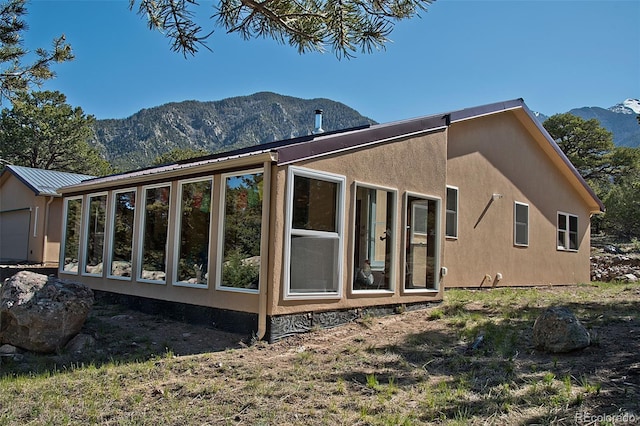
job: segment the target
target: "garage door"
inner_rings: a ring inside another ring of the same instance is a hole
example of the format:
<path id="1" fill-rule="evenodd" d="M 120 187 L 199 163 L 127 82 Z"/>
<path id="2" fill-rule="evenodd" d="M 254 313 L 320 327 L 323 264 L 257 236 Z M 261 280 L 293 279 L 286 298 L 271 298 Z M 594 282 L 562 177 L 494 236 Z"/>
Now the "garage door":
<path id="1" fill-rule="evenodd" d="M 28 208 L 23 210 L 16 210 L 0 212 L 0 261 L 3 263 L 21 261 L 25 261 L 28 259 L 30 223 L 30 212 Z"/>

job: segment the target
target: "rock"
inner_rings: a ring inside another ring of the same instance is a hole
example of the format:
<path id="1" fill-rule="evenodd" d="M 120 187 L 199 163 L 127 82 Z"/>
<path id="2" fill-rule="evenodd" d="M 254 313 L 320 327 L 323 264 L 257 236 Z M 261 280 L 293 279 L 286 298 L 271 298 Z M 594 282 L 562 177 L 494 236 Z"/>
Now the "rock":
<path id="1" fill-rule="evenodd" d="M 16 347 L 8 344 L 3 344 L 5 345 L 0 346 L 0 356 L 10 356 L 16 354 L 18 351 Z"/>
<path id="2" fill-rule="evenodd" d="M 113 261 L 112 264 L 112 268 L 111 275 L 115 276 L 130 277 L 131 275 L 131 264 L 130 262 L 122 261 Z"/>
<path id="3" fill-rule="evenodd" d="M 95 265 L 87 265 L 86 268 L 86 272 L 90 274 L 99 274 L 101 275 L 103 271 L 103 264 L 102 262 Z"/>
<path id="4" fill-rule="evenodd" d="M 551 307 L 546 310 L 536 319 L 533 329 L 533 339 L 535 347 L 538 349 L 554 353 L 561 353 L 568 352 L 586 347 L 590 344 L 590 335 L 586 329 L 569 309 L 562 307 Z"/>
<path id="5" fill-rule="evenodd" d="M 627 273 L 629 274 L 625 274 L 616 278 L 616 281 L 626 282 L 629 283 L 633 283 L 638 281 L 638 277 L 635 275 L 631 273 Z"/>
<path id="6" fill-rule="evenodd" d="M 143 270 L 141 275 L 141 279 L 157 281 L 164 281 L 166 276 L 165 272 L 161 271 L 155 271 Z"/>
<path id="7" fill-rule="evenodd" d="M 606 245 L 603 249 L 605 253 L 616 254 L 620 253 L 620 252 L 619 248 L 613 245 Z"/>
<path id="8" fill-rule="evenodd" d="M 632 275 L 640 280 L 640 256 L 637 254 L 631 254 L 627 255 L 617 254 L 613 255 L 609 254 L 597 254 L 590 257 L 591 265 L 591 280 L 607 282 L 614 281 L 634 282 Z"/>
<path id="9" fill-rule="evenodd" d="M 64 348 L 66 352 L 81 353 L 87 349 L 92 348 L 96 345 L 96 340 L 92 336 L 85 334 L 80 333 L 75 336 L 68 342 Z"/>
<path id="10" fill-rule="evenodd" d="M 83 284 L 66 281 L 27 271 L 21 271 L 6 280 L 0 289 L 0 341 L 30 351 L 48 353 L 61 349 L 80 331 L 92 307 L 94 299 L 92 290 Z"/>

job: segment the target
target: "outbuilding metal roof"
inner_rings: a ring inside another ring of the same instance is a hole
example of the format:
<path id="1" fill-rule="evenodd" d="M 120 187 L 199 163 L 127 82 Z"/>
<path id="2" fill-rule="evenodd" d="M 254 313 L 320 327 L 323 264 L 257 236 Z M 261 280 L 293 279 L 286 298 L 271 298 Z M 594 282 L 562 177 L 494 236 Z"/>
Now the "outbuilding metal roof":
<path id="1" fill-rule="evenodd" d="M 95 176 L 89 175 L 69 173 L 56 171 L 39 169 L 12 165 L 7 165 L 3 173 L 4 174 L 9 172 L 14 174 L 17 178 L 33 191 L 36 195 L 57 196 L 62 196 L 57 191 L 60 187 L 77 184 L 85 180 L 95 178 Z"/>

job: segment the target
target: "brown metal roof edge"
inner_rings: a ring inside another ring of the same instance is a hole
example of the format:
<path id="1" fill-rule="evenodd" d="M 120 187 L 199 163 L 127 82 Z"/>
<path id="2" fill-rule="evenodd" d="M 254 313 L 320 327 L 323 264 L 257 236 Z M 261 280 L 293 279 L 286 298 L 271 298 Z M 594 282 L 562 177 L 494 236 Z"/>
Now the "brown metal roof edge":
<path id="1" fill-rule="evenodd" d="M 500 112 L 526 106 L 522 98 L 499 102 L 473 107 L 463 109 L 450 112 L 451 121 L 452 123 L 463 120 L 477 118 L 486 115 L 494 114 Z"/>
<path id="2" fill-rule="evenodd" d="M 605 206 L 589 185 L 577 170 L 544 127 L 525 103 L 523 99 L 519 98 L 502 102 L 499 102 L 455 111 L 450 113 L 451 121 L 453 123 L 469 119 L 477 118 L 484 115 L 488 115 L 515 109 L 522 109 L 544 137 L 556 153 L 576 178 L 597 204 L 601 212 L 605 212 Z"/>
<path id="3" fill-rule="evenodd" d="M 387 141 L 398 138 L 436 130 L 446 128 L 449 123 L 448 115 L 439 114 L 384 124 L 373 125 L 369 127 L 348 132 L 329 135 L 319 134 L 313 139 L 300 143 L 283 146 L 275 149 L 278 155 L 278 164 L 282 165 L 356 148 Z"/>
<path id="4" fill-rule="evenodd" d="M 370 125 L 279 141 L 258 145 L 224 153 L 219 153 L 161 166 L 151 167 L 131 172 L 96 178 L 82 183 L 95 184 L 128 179 L 136 175 L 162 174 L 162 169 L 173 171 L 202 163 L 216 163 L 231 160 L 235 155 L 242 156 L 271 152 L 277 153 L 276 162 L 281 165 L 329 154 L 383 142 L 399 138 L 432 131 L 448 127 L 451 123 L 520 108 L 527 114 L 563 161 L 598 205 L 603 212 L 604 205 L 584 179 L 526 105 L 522 98 L 518 98 L 449 112 L 382 124 Z"/>

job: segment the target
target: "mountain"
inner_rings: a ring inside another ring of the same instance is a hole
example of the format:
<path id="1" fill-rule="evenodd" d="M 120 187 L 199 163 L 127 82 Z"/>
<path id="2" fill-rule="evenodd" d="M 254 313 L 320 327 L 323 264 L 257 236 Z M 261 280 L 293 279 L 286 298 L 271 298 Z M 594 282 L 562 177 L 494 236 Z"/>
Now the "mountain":
<path id="1" fill-rule="evenodd" d="M 103 152 L 109 162 L 121 170 L 129 170 L 149 166 L 156 157 L 175 148 L 203 149 L 211 153 L 230 150 L 309 134 L 313 131 L 315 122 L 315 109 L 323 110 L 323 130 L 329 131 L 376 123 L 342 103 L 320 98 L 308 100 L 266 92 L 261 92 L 249 96 L 235 97 L 212 102 L 189 101 L 170 103 L 140 111 L 128 118 L 97 120 L 95 127 L 96 138 L 91 143 Z"/>
<path id="2" fill-rule="evenodd" d="M 636 117 L 640 114 L 640 100 L 636 99 L 626 99 L 626 100 L 607 109 L 599 107 L 585 107 L 572 109 L 568 112 L 584 119 L 590 119 L 594 118 L 598 120 L 601 126 L 613 133 L 613 139 L 616 146 L 640 147 L 640 125 Z M 549 117 L 540 113 L 534 113 L 541 123 Z"/>
<path id="3" fill-rule="evenodd" d="M 106 159 L 113 165 L 123 171 L 149 166 L 156 157 L 175 148 L 201 149 L 211 153 L 229 150 L 311 134 L 314 127 L 314 110 L 323 109 L 323 130 L 330 131 L 376 123 L 342 103 L 322 98 L 308 100 L 266 92 L 261 92 L 252 95 L 207 102 L 189 101 L 170 103 L 140 111 L 128 118 L 100 120 L 96 121 L 94 145 L 103 152 Z M 640 99 L 629 99 L 608 109 L 597 107 L 574 108 L 568 112 L 586 119 L 597 118 L 601 125 L 613 133 L 615 145 L 621 146 L 640 147 L 640 127 L 636 117 L 640 112 Z M 549 116 L 535 112 L 539 121 L 544 122 Z"/>

